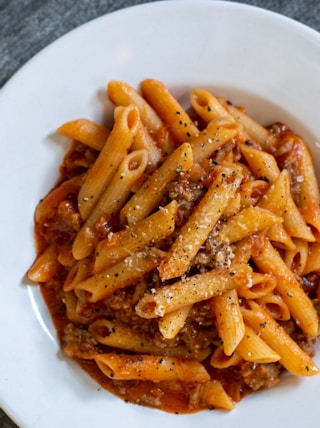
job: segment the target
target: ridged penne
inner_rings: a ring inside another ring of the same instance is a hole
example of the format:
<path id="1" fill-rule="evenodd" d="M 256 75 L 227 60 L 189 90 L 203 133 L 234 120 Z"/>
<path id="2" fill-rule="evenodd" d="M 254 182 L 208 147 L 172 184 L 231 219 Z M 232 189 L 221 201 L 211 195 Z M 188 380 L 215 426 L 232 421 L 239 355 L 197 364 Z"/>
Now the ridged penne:
<path id="1" fill-rule="evenodd" d="M 217 296 L 212 299 L 216 317 L 218 334 L 223 343 L 224 353 L 228 356 L 232 355 L 241 341 L 245 333 L 245 328 L 239 302 L 237 291 L 235 289 L 231 290 L 227 290 L 219 296 Z"/>
<path id="2" fill-rule="evenodd" d="M 310 152 L 304 140 L 280 121 L 265 127 L 242 106 L 236 107 L 230 100 L 203 88 L 194 88 L 178 97 L 162 82 L 148 77 L 137 90 L 126 82 L 115 80 L 108 82 L 106 94 L 114 105 L 113 116 L 105 119 L 110 128 L 88 119 L 78 119 L 63 123 L 57 133 L 73 140 L 61 164 L 59 181 L 38 204 L 34 216 L 37 256 L 28 273 L 28 280 L 40 283 L 41 293 L 50 311 L 64 355 L 75 360 L 103 387 L 127 401 L 177 413 L 188 413 L 206 409 L 230 410 L 248 393 L 276 385 L 285 372 L 297 376 L 313 376 L 320 372 L 312 358 L 315 352 L 313 346 L 320 334 L 319 313 L 320 285 L 320 193 Z"/>
<path id="3" fill-rule="evenodd" d="M 92 252 L 97 244 L 99 239 L 94 229 L 94 227 L 101 217 L 107 222 L 120 212 L 120 210 L 128 198 L 134 185 L 142 176 L 148 164 L 148 154 L 146 150 L 142 150 L 134 151 L 124 157 L 114 174 L 109 184 L 101 195 L 99 201 L 94 207 L 74 240 L 72 250 L 74 258 L 78 260 L 89 256 Z"/>
<path id="4" fill-rule="evenodd" d="M 100 241 L 96 248 L 94 266 L 94 272 L 99 272 L 105 269 L 128 256 L 142 250 L 151 245 L 154 245 L 160 241 L 173 233 L 175 226 L 175 219 L 178 207 L 176 201 L 172 201 L 167 205 L 162 207 L 154 213 L 132 225 L 118 232 L 112 234 L 111 236 Z"/>
<path id="5" fill-rule="evenodd" d="M 191 309 L 193 305 L 188 305 L 167 314 L 160 318 L 158 322 L 159 329 L 162 335 L 167 339 L 173 339 L 179 332 L 183 327 L 185 323 Z"/>
<path id="6" fill-rule="evenodd" d="M 256 207 L 247 207 L 242 210 L 232 217 L 228 218 L 227 222 L 223 223 L 219 232 L 219 238 L 222 241 L 226 241 L 230 243 L 238 241 L 256 233 L 260 232 L 269 228 L 276 224 L 282 223 L 283 221 L 282 217 L 275 215 L 271 211 Z"/>
<path id="7" fill-rule="evenodd" d="M 90 295 L 88 299 L 89 302 L 94 303 L 111 295 L 115 292 L 120 289 L 134 284 L 145 277 L 148 273 L 158 265 L 161 252 L 151 249 L 149 251 L 139 252 L 127 257 L 111 267 L 99 273 L 94 274 L 76 284 L 74 288 L 76 295 L 78 291 L 84 291 Z"/>
<path id="8" fill-rule="evenodd" d="M 213 93 L 205 89 L 195 88 L 190 91 L 190 104 L 196 112 L 201 119 L 208 123 L 214 120 L 223 119 L 234 122 L 234 120 L 232 116 Z"/>
<path id="9" fill-rule="evenodd" d="M 167 185 L 180 173 L 189 169 L 193 163 L 192 151 L 189 143 L 185 143 L 178 147 L 162 164 L 136 192 L 122 209 L 120 213 L 120 218 L 122 223 L 132 224 L 142 219 L 152 212 L 160 203 L 163 198 Z"/>
<path id="10" fill-rule="evenodd" d="M 217 347 L 212 354 L 210 360 L 210 365 L 215 368 L 218 369 L 226 369 L 231 367 L 240 365 L 243 360 L 243 357 L 236 351 L 234 351 L 231 355 L 227 355 L 225 354 L 223 345 Z"/>
<path id="11" fill-rule="evenodd" d="M 280 355 L 270 348 L 252 328 L 247 325 L 245 327 L 245 333 L 242 340 L 238 345 L 236 350 L 241 356 L 244 360 L 249 361 L 256 363 L 268 363 L 275 362 L 280 360 Z"/>
<path id="12" fill-rule="evenodd" d="M 190 216 L 188 220 L 181 229 L 179 234 L 166 256 L 161 262 L 159 268 L 160 276 L 163 280 L 173 278 L 184 275 L 189 266 L 191 261 L 205 241 L 216 223 L 222 215 L 230 200 L 236 192 L 240 184 L 241 179 L 236 170 L 231 170 L 222 168 L 208 190 L 204 197 L 196 207 Z"/>
<path id="13" fill-rule="evenodd" d="M 199 130 L 180 104 L 163 83 L 154 79 L 146 79 L 141 82 L 141 90 L 144 97 L 149 103 L 168 127 L 170 131 L 178 143 L 183 143 L 198 134 Z"/>
<path id="14" fill-rule="evenodd" d="M 298 376 L 311 376 L 317 374 L 319 370 L 308 354 L 306 354 L 275 320 L 262 308 L 256 302 L 250 301 L 250 309 L 243 309 L 243 315 L 245 320 L 255 331 L 280 357 L 280 363 L 290 372 Z"/>
<path id="15" fill-rule="evenodd" d="M 202 350 L 193 354 L 184 346 L 167 346 L 164 350 L 164 348 L 155 344 L 142 335 L 135 332 L 127 326 L 116 321 L 112 321 L 104 319 L 98 319 L 89 325 L 89 331 L 99 343 L 115 348 L 137 353 L 142 353 L 158 355 L 164 354 L 165 356 L 187 358 L 192 357 L 200 360 L 205 358 L 208 354 L 209 350 Z"/>
<path id="16" fill-rule="evenodd" d="M 118 115 L 113 128 L 106 142 L 97 159 L 89 171 L 81 188 L 79 193 L 78 200 L 79 210 L 83 219 L 87 219 L 92 209 L 111 180 L 112 177 L 121 162 L 130 149 L 133 139 L 139 127 L 139 111 L 136 106 L 130 105 Z"/>
<path id="17" fill-rule="evenodd" d="M 171 285 L 164 286 L 157 290 L 153 293 L 147 294 L 140 300 L 136 306 L 136 313 L 143 318 L 155 318 L 164 316 L 166 314 L 191 304 L 206 300 L 221 294 L 227 290 L 233 289 L 242 285 L 249 281 L 251 276 L 251 269 L 247 266 L 240 266 L 233 266 L 232 270 L 225 269 L 198 274 L 178 281 Z"/>
<path id="18" fill-rule="evenodd" d="M 200 400 L 213 408 L 227 410 L 231 410 L 235 408 L 235 404 L 229 395 L 227 394 L 220 381 L 214 379 L 207 382 L 201 386 L 200 391 Z"/>
<path id="19" fill-rule="evenodd" d="M 95 357 L 96 362 L 105 375 L 114 379 L 125 380 L 150 380 L 154 382 L 176 380 L 180 380 L 186 382 L 194 382 L 203 383 L 209 380 L 210 377 L 205 368 L 200 362 L 195 359 L 185 359 L 161 356 L 141 355 L 133 355 L 129 356 L 125 354 L 102 354 Z"/>
<path id="20" fill-rule="evenodd" d="M 281 257 L 268 240 L 266 240 L 261 252 L 253 255 L 253 259 L 257 266 L 264 271 L 270 272 L 277 280 L 277 284 L 276 289 L 279 293 L 289 308 L 293 318 L 299 323 L 300 328 L 312 337 L 316 337 L 318 333 L 318 326 L 319 322 L 317 313 L 310 299 L 302 289 L 293 272 L 289 270 L 289 269 Z"/>
<path id="21" fill-rule="evenodd" d="M 73 120 L 74 121 L 67 122 L 60 126 L 57 131 L 61 134 L 72 139 L 80 142 L 96 150 L 101 151 L 111 131 L 106 127 L 95 122 L 84 118 Z"/>

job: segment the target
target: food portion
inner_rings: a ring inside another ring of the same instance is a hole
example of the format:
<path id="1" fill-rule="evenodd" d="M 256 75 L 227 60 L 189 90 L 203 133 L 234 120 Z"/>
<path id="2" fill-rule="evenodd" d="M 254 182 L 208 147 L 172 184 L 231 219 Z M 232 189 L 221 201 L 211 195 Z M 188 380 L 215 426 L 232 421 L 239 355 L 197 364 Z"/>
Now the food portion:
<path id="1" fill-rule="evenodd" d="M 175 413 L 189 413 L 207 409 L 231 410 L 247 394 L 276 385 L 285 371 L 297 376 L 314 376 L 320 371 L 313 361 L 315 343 L 319 334 L 320 290 L 320 222 L 319 191 L 311 156 L 305 141 L 281 122 L 264 127 L 247 114 L 245 108 L 204 89 L 193 88 L 190 92 L 190 104 L 185 108 L 161 81 L 145 79 L 138 90 L 123 81 L 108 82 L 107 95 L 115 107 L 112 129 L 87 119 L 78 119 L 61 125 L 58 132 L 70 139 L 71 144 L 60 167 L 60 180 L 38 205 L 35 214 L 37 257 L 28 274 L 29 279 L 40 284 L 42 294 L 51 314 L 64 354 L 75 360 L 103 387 L 127 401 Z"/>

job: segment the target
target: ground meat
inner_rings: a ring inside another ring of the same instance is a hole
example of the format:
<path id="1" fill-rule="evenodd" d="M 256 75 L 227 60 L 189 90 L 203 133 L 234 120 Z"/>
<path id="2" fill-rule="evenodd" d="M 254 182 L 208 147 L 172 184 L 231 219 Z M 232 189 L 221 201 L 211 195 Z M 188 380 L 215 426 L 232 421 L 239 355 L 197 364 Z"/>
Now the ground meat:
<path id="1" fill-rule="evenodd" d="M 58 215 L 58 219 L 55 221 L 59 221 L 59 230 L 61 230 L 61 225 L 63 225 L 65 231 L 69 232 L 77 231 L 80 229 L 82 221 L 75 201 L 68 200 L 64 200 L 58 205 L 58 209 L 57 211 Z"/>
<path id="2" fill-rule="evenodd" d="M 310 298 L 318 297 L 318 291 L 320 288 L 320 276 L 319 272 L 312 272 L 302 277 L 302 279 L 301 284 L 304 291 L 308 294 Z"/>
<path id="3" fill-rule="evenodd" d="M 301 349 L 305 352 L 312 358 L 315 354 L 314 344 L 315 346 L 315 340 L 298 328 L 294 320 L 290 319 L 291 320 L 281 323 L 287 334 L 299 345 Z"/>
<path id="4" fill-rule="evenodd" d="M 239 151 L 235 140 L 231 138 L 231 140 L 218 149 L 214 154 L 213 158 L 217 165 L 218 164 L 219 164 L 223 162 L 223 161 L 229 153 L 233 151 L 233 158 L 235 161 L 239 159 Z"/>
<path id="5" fill-rule="evenodd" d="M 315 354 L 315 350 L 314 341 L 311 337 L 304 334 L 303 334 L 296 336 L 296 341 L 302 350 L 310 356 L 313 357 Z"/>
<path id="6" fill-rule="evenodd" d="M 88 169 L 88 168 L 95 160 L 97 158 L 98 152 L 79 142 L 73 141 L 72 145 L 70 149 L 64 158 L 63 162 L 60 168 L 60 171 L 63 176 L 67 178 L 80 174 Z"/>
<path id="7" fill-rule="evenodd" d="M 74 358 L 90 359 L 94 357 L 99 351 L 99 347 L 98 343 L 91 334 L 85 329 L 81 327 L 77 327 L 71 323 L 66 326 L 62 339 L 62 349 L 65 355 Z"/>
<path id="8" fill-rule="evenodd" d="M 174 181 L 168 185 L 168 194 L 170 199 L 178 201 L 178 211 L 176 221 L 176 225 L 180 227 L 184 224 L 186 220 L 190 215 L 198 201 L 201 199 L 205 191 L 205 189 L 202 185 L 191 182 L 181 175 L 176 181 Z"/>
<path id="9" fill-rule="evenodd" d="M 248 387 L 254 391 L 261 389 L 265 389 L 270 388 L 277 384 L 280 380 L 280 374 L 279 365 L 275 363 L 263 364 L 258 364 L 250 362 L 245 362 L 241 364 L 241 373 L 244 382 Z"/>
<path id="10" fill-rule="evenodd" d="M 204 244 L 199 251 L 192 261 L 191 268 L 196 268 L 200 272 L 204 272 L 208 270 L 215 269 L 220 269 L 229 268 L 233 259 L 234 259 L 233 246 L 227 243 L 219 243 L 215 237 L 215 231 L 213 231 L 208 237 Z"/>

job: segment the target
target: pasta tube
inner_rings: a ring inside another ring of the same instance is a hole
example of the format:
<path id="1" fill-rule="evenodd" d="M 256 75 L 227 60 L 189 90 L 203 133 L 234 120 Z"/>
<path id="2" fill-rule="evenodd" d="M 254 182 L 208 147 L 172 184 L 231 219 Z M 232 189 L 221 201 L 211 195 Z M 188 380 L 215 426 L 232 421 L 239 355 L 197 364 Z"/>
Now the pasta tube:
<path id="1" fill-rule="evenodd" d="M 196 207 L 186 223 L 181 229 L 179 235 L 167 254 L 165 258 L 161 262 L 159 268 L 160 275 L 162 279 L 168 279 L 182 276 L 187 270 L 193 258 L 207 238 L 216 223 L 222 215 L 230 200 L 236 192 L 241 182 L 241 178 L 236 170 L 224 169 L 222 168 L 213 182 L 208 191 L 200 202 Z"/>
<path id="2" fill-rule="evenodd" d="M 117 290 L 134 284 L 145 277 L 149 272 L 157 266 L 162 252 L 156 250 L 150 249 L 150 251 L 139 252 L 131 256 L 129 256 L 108 269 L 99 273 L 93 275 L 75 285 L 75 292 L 80 291 L 86 291 L 90 296 L 88 300 L 92 303 L 96 302 L 109 296 Z"/>
<path id="3" fill-rule="evenodd" d="M 229 270 L 225 269 L 198 274 L 178 281 L 171 285 L 167 285 L 160 288 L 151 294 L 147 294 L 140 300 L 136 306 L 136 313 L 143 318 L 153 318 L 162 317 L 167 313 L 174 311 L 191 304 L 209 299 L 215 296 L 220 295 L 224 292 L 238 287 L 250 281 L 252 269 L 245 265 L 244 266 L 238 265 Z"/>
<path id="4" fill-rule="evenodd" d="M 121 211 L 120 216 L 122 223 L 128 222 L 129 225 L 135 223 L 150 214 L 160 203 L 164 195 L 165 189 L 168 183 L 169 183 L 181 172 L 186 171 L 193 165 L 193 157 L 191 148 L 189 143 L 185 143 L 178 147 L 149 178 L 131 198 Z"/>
<path id="5" fill-rule="evenodd" d="M 154 382 L 176 380 L 195 383 L 195 382 L 202 383 L 208 381 L 210 377 L 203 365 L 195 359 L 184 359 L 171 357 L 144 355 L 131 355 L 131 356 L 120 354 L 102 354 L 95 357 L 96 362 L 105 375 L 113 379 L 140 380 L 150 380 Z"/>
<path id="6" fill-rule="evenodd" d="M 94 272 L 98 272 L 134 253 L 142 250 L 146 247 L 155 244 L 169 235 L 173 232 L 175 225 L 175 218 L 177 210 L 177 202 L 174 200 L 167 205 L 149 216 L 130 226 L 122 230 L 111 235 L 111 237 L 100 241 L 96 249 L 95 253 Z"/>
<path id="7" fill-rule="evenodd" d="M 280 256 L 277 250 L 274 249 L 271 243 L 267 239 L 261 251 L 261 252 L 253 254 L 253 259 L 257 266 L 263 271 L 271 273 L 277 280 L 277 284 L 276 288 L 279 293 L 287 305 L 294 319 L 298 322 L 301 329 L 312 337 L 316 337 L 318 333 L 318 324 L 319 322 L 317 313 L 310 299 L 301 287 L 295 276 L 288 268 L 283 260 Z"/>
<path id="8" fill-rule="evenodd" d="M 250 309 L 243 309 L 243 316 L 245 320 L 255 331 L 280 357 L 280 363 L 290 372 L 298 376 L 310 376 L 318 374 L 319 370 L 312 360 L 297 344 L 273 318 L 255 302 L 251 300 L 250 305 Z"/>
<path id="9" fill-rule="evenodd" d="M 73 243 L 72 251 L 74 258 L 78 260 L 87 257 L 91 254 L 98 242 L 98 237 L 94 230 L 94 226 L 102 216 L 107 221 L 118 213 L 130 194 L 132 187 L 142 175 L 147 166 L 148 160 L 148 156 L 146 150 L 137 150 L 125 156 L 112 178 L 110 183 L 104 191 L 101 196 L 98 204 L 96 204 L 78 233 Z"/>
<path id="10" fill-rule="evenodd" d="M 118 168 L 120 163 L 129 150 L 131 146 L 134 137 L 139 127 L 139 111 L 133 104 L 122 111 L 122 114 L 117 115 L 113 128 L 109 136 L 107 141 L 94 164 L 88 172 L 84 183 L 79 192 L 78 200 L 79 210 L 83 219 L 87 219 L 92 209 L 99 199 L 102 193 L 109 184 L 114 173 Z"/>

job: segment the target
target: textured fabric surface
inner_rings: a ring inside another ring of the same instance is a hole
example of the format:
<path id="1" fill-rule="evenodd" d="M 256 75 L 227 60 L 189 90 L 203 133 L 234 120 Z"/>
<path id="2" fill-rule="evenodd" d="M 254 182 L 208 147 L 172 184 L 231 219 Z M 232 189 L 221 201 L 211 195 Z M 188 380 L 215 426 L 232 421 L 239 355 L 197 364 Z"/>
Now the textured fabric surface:
<path id="1" fill-rule="evenodd" d="M 39 51 L 64 34 L 86 22 L 100 16 L 122 8 L 153 1 L 151 0 L 0 0 L 0 89 L 15 72 Z M 258 6 L 280 13 L 303 23 L 320 32 L 320 0 L 249 0 L 245 1 L 233 0 L 242 3 Z M 11 428 L 15 427 L 14 423 L 0 410 L 0 428 Z"/>
<path id="2" fill-rule="evenodd" d="M 38 52 L 50 43 L 69 31 L 92 19 L 122 8 L 148 2 L 147 0 L 28 0 L 0 0 L 0 87 L 24 64 Z M 243 1 L 233 0 L 272 10 L 304 23 L 320 32 L 320 0 L 251 0 Z"/>

